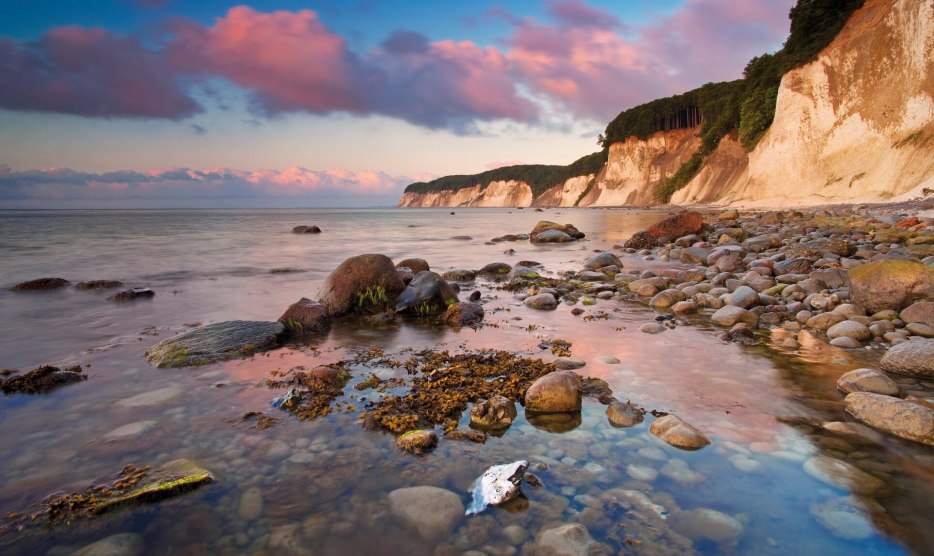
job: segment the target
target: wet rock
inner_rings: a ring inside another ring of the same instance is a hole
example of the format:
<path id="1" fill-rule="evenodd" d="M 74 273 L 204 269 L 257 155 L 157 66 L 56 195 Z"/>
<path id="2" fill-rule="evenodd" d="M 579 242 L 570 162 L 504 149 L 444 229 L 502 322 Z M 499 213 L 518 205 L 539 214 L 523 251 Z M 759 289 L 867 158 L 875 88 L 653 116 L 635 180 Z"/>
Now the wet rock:
<path id="1" fill-rule="evenodd" d="M 122 440 L 138 436 L 154 428 L 158 423 L 154 420 L 145 420 L 124 425 L 117 428 L 104 435 L 101 439 L 106 442 Z"/>
<path id="2" fill-rule="evenodd" d="M 458 428 L 444 432 L 444 438 L 446 439 L 458 441 L 468 441 L 482 444 L 486 442 L 487 435 L 483 432 L 476 430 Z"/>
<path id="3" fill-rule="evenodd" d="M 729 295 L 727 302 L 728 305 L 736 306 L 744 309 L 748 309 L 759 304 L 759 294 L 752 288 L 748 286 L 740 286 Z"/>
<path id="4" fill-rule="evenodd" d="M 407 258 L 396 264 L 396 268 L 408 268 L 415 274 L 425 271 L 430 270 L 428 262 L 421 258 Z"/>
<path id="5" fill-rule="evenodd" d="M 565 242 L 581 239 L 586 236 L 572 225 L 568 223 L 564 225 L 548 221 L 539 221 L 529 234 L 531 243 L 548 242 Z M 552 232 L 558 232 L 557 234 Z"/>
<path id="6" fill-rule="evenodd" d="M 867 308 L 871 313 L 885 309 L 902 310 L 917 301 L 934 301 L 934 267 L 906 260 L 884 260 L 856 266 L 849 271 L 850 286 L 849 291 L 851 302 Z"/>
<path id="7" fill-rule="evenodd" d="M 607 407 L 606 412 L 607 420 L 612 426 L 620 428 L 630 427 L 638 424 L 642 422 L 644 418 L 644 411 L 628 402 L 613 401 Z"/>
<path id="8" fill-rule="evenodd" d="M 490 263 L 481 268 L 478 274 L 495 278 L 500 277 L 506 277 L 512 268 L 510 264 L 499 262 L 493 262 L 495 263 Z"/>
<path id="9" fill-rule="evenodd" d="M 519 279 L 523 278 L 528 279 L 540 278 L 539 273 L 533 269 L 522 265 L 516 265 L 511 269 L 507 275 L 507 279 Z"/>
<path id="10" fill-rule="evenodd" d="M 694 450 L 699 449 L 711 443 L 700 431 L 677 416 L 670 414 L 657 418 L 650 427 L 650 432 L 672 446 L 688 450 Z"/>
<path id="11" fill-rule="evenodd" d="M 649 334 L 656 334 L 661 333 L 667 330 L 665 326 L 658 322 L 652 322 L 644 324 L 639 328 L 641 332 Z"/>
<path id="12" fill-rule="evenodd" d="M 179 335 L 156 344 L 146 352 L 147 361 L 155 367 L 178 367 L 204 365 L 218 361 L 247 356 L 277 347 L 285 331 L 285 326 L 278 322 L 248 321 L 227 321 L 205 326 Z"/>
<path id="13" fill-rule="evenodd" d="M 321 233 L 321 229 L 316 225 L 311 225 L 309 226 L 303 225 L 293 227 L 292 233 L 303 234 L 307 233 L 314 234 Z"/>
<path id="14" fill-rule="evenodd" d="M 847 317 L 845 314 L 833 312 L 827 312 L 811 316 L 806 319 L 805 324 L 808 328 L 812 328 L 818 330 L 826 330 L 839 323 L 847 321 Z"/>
<path id="15" fill-rule="evenodd" d="M 847 413 L 866 424 L 898 437 L 928 445 L 934 447 L 934 411 L 927 406 L 890 396 L 866 392 L 856 392 L 847 395 L 845 400 Z"/>
<path id="16" fill-rule="evenodd" d="M 649 227 L 646 231 L 656 238 L 676 238 L 701 231 L 703 224 L 703 217 L 699 212 L 693 211 L 686 211 L 678 214 L 662 221 Z"/>
<path id="17" fill-rule="evenodd" d="M 861 341 L 866 341 L 872 338 L 872 334 L 866 325 L 852 320 L 845 320 L 830 326 L 827 330 L 827 334 L 828 338 L 833 339 L 842 337 L 846 337 Z"/>
<path id="18" fill-rule="evenodd" d="M 529 465 L 526 459 L 507 464 L 493 465 L 477 478 L 471 487 L 472 499 L 470 506 L 466 509 L 466 515 L 476 515 L 491 505 L 502 505 L 517 497 L 520 493 L 520 483 Z"/>
<path id="19" fill-rule="evenodd" d="M 806 473 L 825 483 L 838 488 L 847 489 L 854 493 L 871 495 L 880 493 L 888 489 L 885 482 L 849 463 L 825 456 L 818 456 L 805 461 L 803 467 Z"/>
<path id="20" fill-rule="evenodd" d="M 710 317 L 713 324 L 726 327 L 731 327 L 740 322 L 744 323 L 751 328 L 755 328 L 758 324 L 759 319 L 756 314 L 737 306 L 729 305 L 725 305 L 719 309 Z"/>
<path id="21" fill-rule="evenodd" d="M 836 537 L 850 541 L 855 541 L 867 539 L 875 535 L 876 531 L 871 522 L 859 509 L 848 503 L 835 499 L 823 504 L 812 506 L 810 512 L 816 521 Z"/>
<path id="22" fill-rule="evenodd" d="M 841 376 L 836 383 L 836 387 L 844 393 L 861 392 L 869 392 L 881 394 L 889 396 L 901 396 L 901 389 L 893 380 L 884 374 L 875 370 L 866 368 L 861 368 L 850 371 Z"/>
<path id="23" fill-rule="evenodd" d="M 37 368 L 23 375 L 15 375 L 6 379 L 0 379 L 0 390 L 5 394 L 45 394 L 63 386 L 87 380 L 87 375 L 82 372 L 81 366 L 77 365 L 63 369 L 52 366 L 47 365 Z"/>
<path id="24" fill-rule="evenodd" d="M 658 245 L 658 239 L 653 235 L 646 231 L 638 231 L 624 243 L 624 248 L 629 249 L 641 250 L 644 249 L 650 249 Z"/>
<path id="25" fill-rule="evenodd" d="M 135 288 L 119 292 L 107 298 L 114 301 L 131 301 L 139 299 L 150 299 L 155 296 L 155 292 L 148 288 Z"/>
<path id="26" fill-rule="evenodd" d="M 841 336 L 830 340 L 829 344 L 833 346 L 843 348 L 850 349 L 854 349 L 862 347 L 862 343 L 854 338 L 845 336 Z"/>
<path id="27" fill-rule="evenodd" d="M 391 260 L 383 254 L 365 254 L 348 258 L 339 265 L 327 278 L 319 291 L 319 302 L 323 304 L 333 317 L 352 311 L 364 313 L 380 312 L 391 306 L 396 297 L 405 287 Z"/>
<path id="28" fill-rule="evenodd" d="M 622 268 L 623 264 L 617 256 L 608 252 L 602 252 L 592 256 L 585 261 L 583 267 L 589 270 L 597 270 L 609 266 L 615 266 Z"/>
<path id="29" fill-rule="evenodd" d="M 448 324 L 454 326 L 469 326 L 477 324 L 483 320 L 485 315 L 483 307 L 479 303 L 471 302 L 460 302 L 450 305 L 443 316 L 443 320 Z M 476 295 L 477 299 L 479 299 L 479 295 Z M 471 294 L 471 298 L 475 297 Z"/>
<path id="30" fill-rule="evenodd" d="M 605 546 L 595 541 L 585 526 L 579 523 L 571 523 L 548 529 L 541 533 L 535 543 L 529 547 L 529 553 L 533 555 L 572 556 L 594 556 L 602 554 L 609 554 Z"/>
<path id="31" fill-rule="evenodd" d="M 413 454 L 420 455 L 431 451 L 437 446 L 438 442 L 437 434 L 433 431 L 427 430 L 412 430 L 404 433 L 395 440 L 398 447 L 405 451 Z"/>
<path id="32" fill-rule="evenodd" d="M 214 481 L 214 477 L 209 471 L 186 459 L 179 459 L 168 462 L 154 471 L 142 481 L 140 486 L 135 487 L 122 494 L 98 500 L 91 509 L 91 513 L 99 514 L 123 507 L 137 504 L 150 503 L 180 495 Z"/>
<path id="33" fill-rule="evenodd" d="M 668 519 L 670 527 L 675 531 L 695 541 L 708 541 L 718 544 L 733 543 L 737 541 L 743 533 L 743 524 L 730 515 L 708 508 L 697 508 L 690 510 L 672 512 Z"/>
<path id="34" fill-rule="evenodd" d="M 452 286 L 437 273 L 430 271 L 420 271 L 396 299 L 395 310 L 399 312 L 406 312 L 423 316 L 434 314 L 445 311 L 449 306 L 457 302 L 457 295 Z"/>
<path id="35" fill-rule="evenodd" d="M 478 400 L 470 411 L 470 416 L 471 426 L 484 429 L 505 429 L 510 427 L 517 414 L 514 402 L 503 396 L 496 395 L 487 400 Z"/>
<path id="36" fill-rule="evenodd" d="M 104 538 L 89 545 L 73 553 L 73 556 L 136 556 L 143 553 L 145 546 L 143 539 L 140 535 L 133 533 L 121 533 Z"/>
<path id="37" fill-rule="evenodd" d="M 684 293 L 676 289 L 666 289 L 656 294 L 650 299 L 649 304 L 652 307 L 658 309 L 662 309 L 670 307 L 674 304 L 685 300 L 685 296 Z"/>
<path id="38" fill-rule="evenodd" d="M 887 351 L 880 361 L 881 370 L 898 375 L 912 376 L 930 379 L 934 379 L 934 339 L 913 339 L 894 346 Z"/>
<path id="39" fill-rule="evenodd" d="M 75 289 L 83 291 L 107 289 L 111 289 L 123 286 L 123 282 L 112 280 L 95 280 L 91 281 L 82 281 L 75 285 Z"/>
<path id="40" fill-rule="evenodd" d="M 323 333 L 329 330 L 331 323 L 331 319 L 326 307 L 324 305 L 303 297 L 297 302 L 289 306 L 283 314 L 279 317 L 278 322 L 283 323 L 291 333 Z"/>
<path id="41" fill-rule="evenodd" d="M 451 534 L 455 526 L 464 514 L 464 507 L 458 494 L 438 487 L 424 485 L 397 489 L 389 493 L 388 498 L 390 513 L 402 523 L 414 531 L 423 539 L 430 542 L 435 542 Z"/>
<path id="42" fill-rule="evenodd" d="M 557 357 L 553 362 L 556 368 L 560 370 L 571 370 L 580 368 L 584 367 L 587 363 L 582 360 L 570 357 Z"/>
<path id="43" fill-rule="evenodd" d="M 16 292 L 53 290 L 68 286 L 70 282 L 64 278 L 52 277 L 46 277 L 18 283 L 9 289 Z"/>
<path id="44" fill-rule="evenodd" d="M 116 402 L 116 405 L 124 407 L 145 407 L 160 404 L 180 396 L 184 391 L 183 387 L 176 385 L 169 386 L 146 392 L 125 398 Z"/>
<path id="45" fill-rule="evenodd" d="M 557 301 L 553 295 L 549 293 L 542 293 L 526 298 L 523 303 L 530 308 L 542 310 L 549 310 L 557 308 Z"/>
<path id="46" fill-rule="evenodd" d="M 934 327 L 934 302 L 930 301 L 920 301 L 912 304 L 900 312 L 899 317 L 904 323 L 919 323 L 924 324 L 930 327 Z"/>
<path id="47" fill-rule="evenodd" d="M 574 372 L 565 370 L 553 372 L 539 378 L 532 383 L 525 394 L 525 406 L 527 412 L 540 413 L 564 413 L 580 411 L 582 406 L 581 377 Z"/>
<path id="48" fill-rule="evenodd" d="M 577 278 L 583 281 L 594 282 L 605 281 L 608 279 L 607 275 L 602 272 L 592 271 L 583 271 L 578 273 Z"/>
<path id="49" fill-rule="evenodd" d="M 263 498 L 261 488 L 253 486 L 249 488 L 241 495 L 238 507 L 238 516 L 240 520 L 247 522 L 257 519 L 263 514 Z"/>
<path id="50" fill-rule="evenodd" d="M 582 423 L 582 416 L 580 411 L 561 413 L 535 413 L 526 411 L 525 417 L 532 426 L 538 429 L 551 433 L 563 433 L 571 431 L 579 427 Z"/>
<path id="51" fill-rule="evenodd" d="M 465 269 L 454 269 L 442 273 L 442 278 L 449 281 L 464 282 L 469 282 L 474 280 L 476 276 L 476 272 Z"/>

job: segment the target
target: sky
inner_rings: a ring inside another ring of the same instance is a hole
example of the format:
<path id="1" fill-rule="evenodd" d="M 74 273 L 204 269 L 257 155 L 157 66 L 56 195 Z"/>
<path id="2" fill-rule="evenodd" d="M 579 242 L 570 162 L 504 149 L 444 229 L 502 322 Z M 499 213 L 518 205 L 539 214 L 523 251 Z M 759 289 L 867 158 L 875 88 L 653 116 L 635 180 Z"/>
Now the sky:
<path id="1" fill-rule="evenodd" d="M 566 164 L 597 150 L 597 137 L 621 110 L 710 82 L 737 79 L 750 58 L 780 48 L 788 33 L 788 12 L 794 0 L 462 0 L 458 2 L 351 0 L 338 1 L 256 0 L 248 4 L 215 0 L 35 0 L 0 3 L 0 208 L 179 208 L 393 206 L 407 184 L 449 174 L 471 174 L 510 164 Z"/>

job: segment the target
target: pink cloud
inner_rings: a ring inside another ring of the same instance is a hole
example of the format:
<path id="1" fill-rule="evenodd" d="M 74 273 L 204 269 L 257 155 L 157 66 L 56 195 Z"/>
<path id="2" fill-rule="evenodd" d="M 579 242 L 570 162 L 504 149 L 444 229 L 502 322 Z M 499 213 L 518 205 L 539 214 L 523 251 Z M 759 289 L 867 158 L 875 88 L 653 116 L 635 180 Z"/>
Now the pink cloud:
<path id="1" fill-rule="evenodd" d="M 199 107 L 182 88 L 176 75 L 160 53 L 143 47 L 136 38 L 114 34 L 102 29 L 92 29 L 71 26 L 52 29 L 36 42 L 23 42 L 0 38 L 0 107 L 16 110 L 53 112 L 91 116 L 148 117 L 178 119 L 195 113 Z"/>

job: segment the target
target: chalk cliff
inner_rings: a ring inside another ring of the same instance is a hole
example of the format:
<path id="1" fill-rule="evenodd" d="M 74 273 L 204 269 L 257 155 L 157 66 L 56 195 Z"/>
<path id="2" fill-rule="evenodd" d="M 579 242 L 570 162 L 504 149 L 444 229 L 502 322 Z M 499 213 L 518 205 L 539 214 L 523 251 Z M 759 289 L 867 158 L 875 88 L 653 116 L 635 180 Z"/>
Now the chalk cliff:
<path id="1" fill-rule="evenodd" d="M 732 134 L 723 138 L 698 174 L 670 200 L 677 204 L 713 203 L 755 206 L 802 205 L 838 202 L 884 202 L 926 194 L 934 189 L 934 55 L 934 2 L 927 0 L 867 0 L 815 61 L 784 74 L 779 88 L 774 122 L 752 151 L 746 151 Z M 462 190 L 420 194 L 405 193 L 399 206 L 600 206 L 657 204 L 652 192 L 660 181 L 674 174 L 699 146 L 698 127 L 658 132 L 644 140 L 634 138 L 610 145 L 606 166 L 597 174 L 571 178 L 534 198 L 530 186 L 519 181 L 493 182 Z"/>

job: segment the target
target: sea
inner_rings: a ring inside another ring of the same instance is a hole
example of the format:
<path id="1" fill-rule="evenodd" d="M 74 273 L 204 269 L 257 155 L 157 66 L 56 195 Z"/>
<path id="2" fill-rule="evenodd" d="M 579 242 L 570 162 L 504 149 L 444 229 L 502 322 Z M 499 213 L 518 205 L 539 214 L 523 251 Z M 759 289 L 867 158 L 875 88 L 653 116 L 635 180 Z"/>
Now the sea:
<path id="1" fill-rule="evenodd" d="M 486 314 L 482 326 L 455 329 L 430 319 L 338 320 L 328 333 L 239 360 L 178 369 L 152 368 L 143 357 L 149 346 L 201 325 L 231 320 L 274 320 L 301 297 L 314 298 L 327 275 L 347 257 L 367 253 L 426 259 L 433 270 L 476 269 L 493 262 L 538 261 L 542 276 L 559 277 L 577 270 L 594 252 L 611 251 L 622 258 L 625 271 L 690 267 L 624 252 L 620 245 L 635 232 L 669 215 L 663 208 L 354 209 L 0 211 L 0 368 L 24 372 L 43 365 L 81 365 L 88 379 L 43 395 L 0 396 L 0 554 L 98 554 L 121 546 L 124 554 L 378 554 L 489 555 L 538 554 L 553 536 L 545 533 L 570 522 L 584 524 L 596 547 L 608 554 L 934 554 L 934 459 L 930 448 L 882 436 L 870 440 L 828 433 L 821 423 L 847 420 L 835 381 L 848 370 L 876 366 L 884 350 L 874 347 L 846 351 L 804 332 L 796 349 L 781 347 L 790 334 L 780 329 L 759 331 L 752 345 L 725 342 L 703 316 L 687 317 L 661 334 L 644 334 L 639 328 L 663 315 L 643 303 L 600 298 L 543 312 L 526 307 L 514 294 L 483 278 L 461 285 L 460 299 L 479 290 Z M 649 432 L 652 416 L 630 429 L 610 426 L 602 404 L 585 399 L 579 427 L 561 433 L 545 431 L 519 415 L 506 433 L 480 444 L 444 439 L 433 452 L 416 457 L 398 449 L 391 435 L 364 429 L 359 418 L 368 397 L 351 386 L 374 373 L 382 378 L 405 377 L 405 369 L 364 363 L 359 354 L 376 351 L 401 361 L 422 349 L 455 353 L 500 350 L 551 362 L 550 341 L 569 341 L 572 356 L 588 363 L 576 372 L 607 381 L 617 398 L 660 413 L 675 413 L 703 432 L 712 444 L 694 452 L 667 445 Z M 158 467 L 185 458 L 210 471 L 215 481 L 179 497 L 49 524 L 44 504 L 57 497 L 115 481 L 125 465 Z M 544 486 L 522 486 L 524 503 L 442 523 L 430 535 L 406 518 L 388 494 L 399 489 L 431 485 L 456 494 L 467 507 L 472 483 L 488 466 L 528 459 Z M 347 360 L 352 377 L 334 411 L 324 417 L 304 421 L 271 405 L 286 389 L 267 380 L 298 367 L 309 367 Z M 107 298 L 118 290 L 11 292 L 13 284 L 41 277 L 61 277 L 71 281 L 114 280 L 156 292 L 153 298 L 118 303 Z M 528 233 L 539 219 L 573 224 L 587 235 L 577 243 L 547 245 L 489 240 L 508 234 Z M 273 427 L 257 428 L 252 411 L 274 418 Z M 291 233 L 299 225 L 319 225 L 321 234 Z M 866 473 L 884 486 L 865 489 Z"/>

